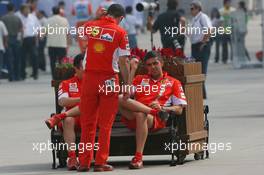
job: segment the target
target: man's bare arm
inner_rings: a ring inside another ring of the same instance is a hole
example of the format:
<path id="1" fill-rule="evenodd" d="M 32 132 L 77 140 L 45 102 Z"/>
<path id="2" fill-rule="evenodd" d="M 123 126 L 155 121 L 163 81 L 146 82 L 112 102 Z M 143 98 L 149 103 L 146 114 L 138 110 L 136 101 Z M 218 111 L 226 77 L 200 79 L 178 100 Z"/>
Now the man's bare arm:
<path id="1" fill-rule="evenodd" d="M 60 98 L 58 102 L 60 106 L 65 107 L 72 107 L 76 105 L 80 102 L 80 98 L 78 97 L 70 97 L 72 98 L 66 97 L 62 97 L 64 98 Z"/>
<path id="2" fill-rule="evenodd" d="M 130 72 L 130 80 L 132 83 L 134 78 L 138 67 L 139 61 L 137 58 L 132 58 L 130 61 L 130 69 L 131 67 Z"/>
<path id="3" fill-rule="evenodd" d="M 126 56 L 121 56 L 119 59 L 119 65 L 122 77 L 123 77 L 124 84 L 131 84 L 130 72 L 129 69 L 130 71 L 130 66 L 128 61 L 128 57 Z"/>

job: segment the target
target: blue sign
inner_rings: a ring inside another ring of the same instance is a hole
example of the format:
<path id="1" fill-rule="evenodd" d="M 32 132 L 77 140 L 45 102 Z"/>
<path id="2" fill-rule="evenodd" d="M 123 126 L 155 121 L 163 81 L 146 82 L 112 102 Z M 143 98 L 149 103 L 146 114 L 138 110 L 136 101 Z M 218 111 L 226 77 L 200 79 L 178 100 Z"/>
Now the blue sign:
<path id="1" fill-rule="evenodd" d="M 0 16 L 4 15 L 5 13 L 6 15 L 7 10 L 6 9 L 6 5 L 11 2 L 15 5 L 16 10 L 19 10 L 20 5 L 23 3 L 23 0 L 0 0 Z"/>

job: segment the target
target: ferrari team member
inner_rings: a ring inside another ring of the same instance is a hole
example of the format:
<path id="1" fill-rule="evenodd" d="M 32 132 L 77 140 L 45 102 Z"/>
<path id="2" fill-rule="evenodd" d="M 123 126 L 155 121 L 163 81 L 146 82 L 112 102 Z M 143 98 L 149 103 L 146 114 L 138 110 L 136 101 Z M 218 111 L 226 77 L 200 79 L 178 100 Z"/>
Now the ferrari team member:
<path id="1" fill-rule="evenodd" d="M 150 93 L 143 91 L 135 91 L 134 96 L 135 100 L 145 105 L 155 109 L 169 112 L 173 111 L 177 114 L 181 114 L 184 106 L 187 104 L 186 99 L 181 83 L 177 80 L 167 75 L 167 73 L 162 71 L 163 61 L 156 51 L 151 51 L 146 54 L 144 59 L 144 63 L 148 71 L 148 75 L 139 75 L 134 78 L 133 84 L 135 87 L 142 86 L 146 86 L 150 89 Z M 129 166 L 130 169 L 136 169 L 143 168 L 143 163 L 142 158 L 144 147 L 148 134 L 148 130 L 152 131 L 156 131 L 166 126 L 166 121 L 162 120 L 158 117 L 153 115 L 140 112 L 135 113 L 120 106 L 120 111 L 123 116 L 122 121 L 126 124 L 128 128 L 136 130 L 136 153 Z M 159 89 L 154 91 L 157 87 Z"/>
<path id="2" fill-rule="evenodd" d="M 67 80 L 61 82 L 59 86 L 58 95 L 58 101 L 59 105 L 66 108 L 66 112 L 74 108 L 72 107 L 78 106 L 80 102 L 81 89 L 82 79 L 83 69 L 82 62 L 84 58 L 84 56 L 80 54 L 74 58 L 74 66 L 75 72 L 76 72 L 74 77 Z M 61 114 L 54 115 L 54 116 L 46 120 L 45 122 L 49 128 L 52 128 L 62 120 L 63 120 L 63 134 L 65 142 L 66 143 L 67 143 L 69 147 L 68 154 L 68 160 L 67 164 L 68 170 L 76 170 L 78 166 L 78 160 L 77 162 L 75 151 L 77 150 L 73 150 L 70 148 L 74 148 L 75 140 L 75 128 L 76 130 L 80 129 L 80 118 L 79 116 L 69 117 L 66 118 L 66 114 L 65 113 L 61 113 Z"/>
<path id="3" fill-rule="evenodd" d="M 77 171 L 87 171 L 90 169 L 90 165 L 93 158 L 93 149 L 88 149 L 84 146 L 88 144 L 94 145 L 97 126 L 99 128 L 98 143 L 99 149 L 96 153 L 94 171 L 112 171 L 113 167 L 107 164 L 107 160 L 109 155 L 110 138 L 112 125 L 118 108 L 118 92 L 105 93 L 100 90 L 100 87 L 110 87 L 115 88 L 119 83 L 118 78 L 119 66 L 125 85 L 129 83 L 129 68 L 128 57 L 130 54 L 130 50 L 127 37 L 125 30 L 118 26 L 125 14 L 124 8 L 119 4 L 113 4 L 108 9 L 106 15 L 95 21 L 90 21 L 85 24 L 85 31 L 89 31 L 86 36 L 88 42 L 85 60 L 85 72 L 84 72 L 80 106 L 81 116 L 81 142 L 84 147 L 84 151 L 79 153 L 79 157 L 80 165 Z M 124 101 L 129 97 L 129 93 L 124 93 Z"/>

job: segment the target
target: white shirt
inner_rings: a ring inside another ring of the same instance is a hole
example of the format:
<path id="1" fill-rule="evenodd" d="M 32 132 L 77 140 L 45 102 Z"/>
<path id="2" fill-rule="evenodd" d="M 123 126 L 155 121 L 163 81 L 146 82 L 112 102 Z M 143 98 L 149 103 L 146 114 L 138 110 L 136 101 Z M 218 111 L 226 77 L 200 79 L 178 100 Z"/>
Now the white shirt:
<path id="1" fill-rule="evenodd" d="M 66 18 L 59 15 L 55 15 L 49 18 L 48 19 L 46 23 L 47 39 L 47 46 L 50 47 L 54 47 L 67 48 L 67 36 L 69 33 L 70 28 L 68 20 Z"/>
<path id="2" fill-rule="evenodd" d="M 27 17 L 22 14 L 20 13 L 21 12 L 17 13 L 17 16 L 21 19 L 23 26 L 23 38 L 29 37 L 33 37 L 38 35 L 37 30 L 39 30 L 41 26 L 39 22 L 39 21 L 36 16 L 32 14 L 28 14 L 28 16 Z"/>
<path id="3" fill-rule="evenodd" d="M 195 44 L 201 42 L 203 39 L 205 34 L 207 34 L 206 30 L 210 31 L 210 28 L 212 28 L 212 24 L 210 19 L 207 15 L 202 12 L 200 12 L 192 19 L 191 26 L 191 33 L 189 33 L 190 39 L 192 44 Z M 195 28 L 199 28 L 201 30 L 195 30 Z"/>
<path id="4" fill-rule="evenodd" d="M 7 29 L 5 25 L 1 20 L 0 22 L 0 51 L 5 51 L 4 42 L 3 44 L 4 39 L 3 38 L 8 35 L 8 33 Z"/>
<path id="5" fill-rule="evenodd" d="M 124 18 L 122 22 L 125 30 L 127 31 L 128 35 L 135 34 L 136 34 L 136 30 L 137 20 L 135 16 L 128 14 L 127 14 L 125 18 Z"/>

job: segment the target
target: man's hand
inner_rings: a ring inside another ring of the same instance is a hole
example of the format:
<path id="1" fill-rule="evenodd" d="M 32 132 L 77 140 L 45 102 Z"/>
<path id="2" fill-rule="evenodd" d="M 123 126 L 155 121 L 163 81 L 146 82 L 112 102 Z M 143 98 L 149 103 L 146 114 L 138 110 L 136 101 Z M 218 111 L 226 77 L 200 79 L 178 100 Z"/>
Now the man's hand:
<path id="1" fill-rule="evenodd" d="M 98 19 L 107 14 L 107 10 L 104 8 L 99 8 L 96 12 L 96 19 Z"/>
<path id="2" fill-rule="evenodd" d="M 133 57 L 130 61 L 131 70 L 135 71 L 136 70 L 137 70 L 139 64 L 139 60 L 138 59 L 134 57 L 134 59 Z"/>
<path id="3" fill-rule="evenodd" d="M 129 99 L 130 97 L 130 93 L 128 92 L 123 92 L 123 100 L 125 101 Z"/>
<path id="4" fill-rule="evenodd" d="M 148 16 L 147 21 L 147 30 L 152 31 L 153 19 L 153 17 L 152 16 Z"/>
<path id="5" fill-rule="evenodd" d="M 156 100 L 157 101 L 152 101 L 154 102 L 150 103 L 150 107 L 156 109 L 160 111 L 162 110 L 162 106 L 161 108 L 160 103 Z"/>

